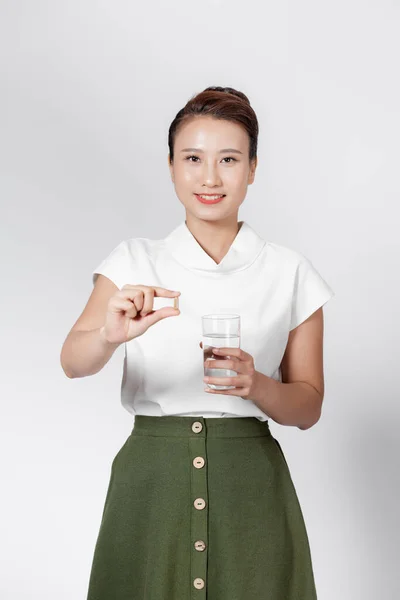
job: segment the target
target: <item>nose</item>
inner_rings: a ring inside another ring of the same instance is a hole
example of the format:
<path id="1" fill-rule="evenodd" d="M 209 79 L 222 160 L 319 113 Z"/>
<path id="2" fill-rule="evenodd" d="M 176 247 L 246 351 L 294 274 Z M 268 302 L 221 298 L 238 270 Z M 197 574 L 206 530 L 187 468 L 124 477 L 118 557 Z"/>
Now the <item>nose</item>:
<path id="1" fill-rule="evenodd" d="M 203 183 L 207 188 L 211 188 L 215 186 L 221 187 L 221 178 L 218 171 L 217 167 L 212 163 L 208 164 L 204 163 L 205 164 L 203 174 Z"/>

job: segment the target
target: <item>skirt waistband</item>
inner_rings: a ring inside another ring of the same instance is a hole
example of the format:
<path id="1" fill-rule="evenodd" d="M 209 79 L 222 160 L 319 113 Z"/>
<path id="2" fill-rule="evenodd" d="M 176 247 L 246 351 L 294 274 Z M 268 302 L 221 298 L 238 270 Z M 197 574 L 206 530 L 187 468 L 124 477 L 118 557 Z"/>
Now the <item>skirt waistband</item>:
<path id="1" fill-rule="evenodd" d="M 186 416 L 165 416 L 135 415 L 132 435 L 166 436 L 181 437 L 202 437 L 219 438 L 271 436 L 268 420 L 261 421 L 255 417 L 218 418 Z"/>

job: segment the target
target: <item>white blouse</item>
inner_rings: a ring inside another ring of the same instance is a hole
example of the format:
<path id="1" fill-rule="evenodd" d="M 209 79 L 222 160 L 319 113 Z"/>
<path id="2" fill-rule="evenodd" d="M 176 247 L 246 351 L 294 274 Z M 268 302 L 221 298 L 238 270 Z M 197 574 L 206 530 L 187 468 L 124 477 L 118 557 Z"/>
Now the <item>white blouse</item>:
<path id="1" fill-rule="evenodd" d="M 203 352 L 198 343 L 202 340 L 202 315 L 228 313 L 239 314 L 241 318 L 241 348 L 253 356 L 256 370 L 282 382 L 280 366 L 286 347 L 289 333 L 335 295 L 333 291 L 306 257 L 298 252 L 276 243 L 265 241 L 244 221 L 228 252 L 218 264 L 205 252 L 190 231 L 184 221 L 163 239 L 133 238 L 121 242 L 99 265 L 93 272 L 93 284 L 98 273 L 105 275 L 120 289 L 126 284 L 157 286 L 180 292 L 179 301 L 180 314 L 157 322 L 142 335 L 126 343 L 123 374 L 121 386 L 121 403 L 130 414 L 218 417 L 236 417 L 253 416 L 264 422 L 270 417 L 251 401 L 234 395 L 210 394 L 204 391 Z M 157 308 L 170 302 L 156 306 L 157 297 L 153 308 Z"/>

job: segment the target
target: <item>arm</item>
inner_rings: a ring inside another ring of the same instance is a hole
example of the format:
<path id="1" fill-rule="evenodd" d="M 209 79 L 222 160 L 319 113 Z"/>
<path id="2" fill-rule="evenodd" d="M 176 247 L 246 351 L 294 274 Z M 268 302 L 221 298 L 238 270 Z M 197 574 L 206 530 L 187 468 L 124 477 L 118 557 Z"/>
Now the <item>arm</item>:
<path id="1" fill-rule="evenodd" d="M 289 338 L 281 365 L 282 377 L 282 383 L 275 380 L 257 371 L 257 381 L 254 401 L 258 407 L 280 425 L 296 426 L 300 429 L 305 430 L 317 423 L 321 415 L 324 392 L 323 357 L 323 310 L 322 306 L 305 321 L 289 333 Z"/>
<path id="2" fill-rule="evenodd" d="M 61 365 L 68 378 L 83 377 L 94 374 L 101 370 L 110 359 L 116 349 L 121 344 L 111 344 L 101 335 L 109 300 L 119 289 L 113 282 L 103 275 L 99 274 L 91 295 L 82 313 L 70 331 L 62 347 L 60 358 Z"/>
<path id="3" fill-rule="evenodd" d="M 112 344 L 103 337 L 101 333 L 101 328 L 97 328 L 92 330 L 72 330 L 68 335 L 63 346 L 60 359 L 62 367 L 67 377 L 71 378 L 82 377 L 95 374 L 101 370 L 110 359 L 116 349 L 121 344 Z"/>

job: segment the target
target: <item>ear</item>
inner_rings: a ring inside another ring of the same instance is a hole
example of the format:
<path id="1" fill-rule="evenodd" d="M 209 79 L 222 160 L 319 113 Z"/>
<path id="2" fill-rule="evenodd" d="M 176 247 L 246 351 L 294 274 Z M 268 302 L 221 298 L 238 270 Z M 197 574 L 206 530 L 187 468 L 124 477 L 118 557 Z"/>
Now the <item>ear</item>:
<path id="1" fill-rule="evenodd" d="M 255 172 L 257 167 L 258 161 L 256 156 L 255 160 L 254 158 L 251 163 L 249 175 L 248 182 L 249 185 L 253 183 L 255 178 Z"/>
<path id="2" fill-rule="evenodd" d="M 173 164 L 170 163 L 170 155 L 168 152 L 167 162 L 168 160 L 168 165 L 170 172 L 172 182 L 174 182 Z"/>

